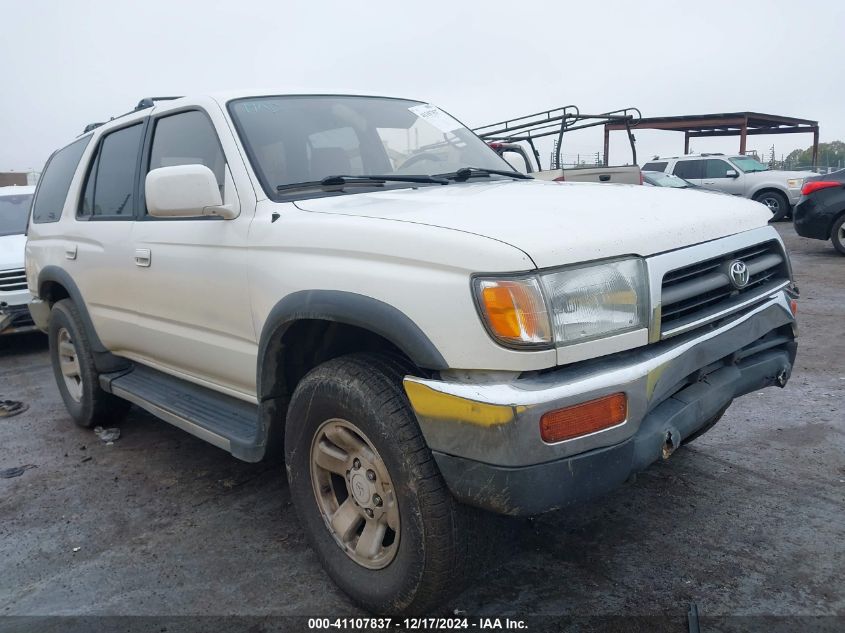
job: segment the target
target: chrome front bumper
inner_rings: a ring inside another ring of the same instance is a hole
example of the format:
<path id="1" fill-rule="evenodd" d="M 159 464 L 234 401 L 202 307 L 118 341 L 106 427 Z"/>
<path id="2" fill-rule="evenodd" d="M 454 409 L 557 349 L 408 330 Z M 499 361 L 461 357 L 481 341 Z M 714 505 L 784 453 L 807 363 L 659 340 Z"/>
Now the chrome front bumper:
<path id="1" fill-rule="evenodd" d="M 621 444 L 634 437 L 643 422 L 656 407 L 682 390 L 705 382 L 720 369 L 739 367 L 743 361 L 776 348 L 786 351 L 778 357 L 782 373 L 767 382 L 756 382 L 757 388 L 766 384 L 785 384 L 794 359 L 796 324 L 790 305 L 790 290 L 784 289 L 772 294 L 763 302 L 746 311 L 688 333 L 633 350 L 521 377 L 508 382 L 450 382 L 409 376 L 404 379 L 405 388 L 427 443 L 436 456 L 448 456 L 496 467 L 519 468 L 563 460 L 592 451 Z M 538 423 L 544 413 L 622 391 L 628 397 L 628 417 L 622 424 L 599 432 L 552 444 L 542 442 Z M 720 408 L 745 391 L 722 383 L 716 391 L 707 395 L 697 414 L 701 427 Z M 696 429 L 694 420 L 685 422 L 684 429 L 675 429 L 677 442 Z"/>

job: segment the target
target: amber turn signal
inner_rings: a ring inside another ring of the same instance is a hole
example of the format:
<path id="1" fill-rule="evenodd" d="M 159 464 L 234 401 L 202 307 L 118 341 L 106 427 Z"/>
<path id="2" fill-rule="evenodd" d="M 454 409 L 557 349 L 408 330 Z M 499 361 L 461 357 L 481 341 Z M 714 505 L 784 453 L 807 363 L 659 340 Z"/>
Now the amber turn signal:
<path id="1" fill-rule="evenodd" d="M 585 435 L 615 426 L 625 421 L 627 417 L 627 396 L 623 393 L 617 393 L 580 404 L 546 413 L 541 417 L 540 424 L 541 438 L 548 443 L 557 442 Z"/>
<path id="2" fill-rule="evenodd" d="M 481 308 L 487 324 L 491 332 L 495 337 L 508 344 L 543 344 L 551 342 L 551 328 L 545 304 L 537 280 L 533 278 L 508 280 L 481 280 L 478 287 Z"/>

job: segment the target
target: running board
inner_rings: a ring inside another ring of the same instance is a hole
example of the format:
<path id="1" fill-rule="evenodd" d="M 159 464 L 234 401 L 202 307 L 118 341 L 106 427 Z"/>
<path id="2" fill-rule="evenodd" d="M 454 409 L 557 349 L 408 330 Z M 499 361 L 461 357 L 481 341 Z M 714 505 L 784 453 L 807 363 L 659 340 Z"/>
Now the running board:
<path id="1" fill-rule="evenodd" d="M 99 375 L 102 389 L 136 405 L 159 418 L 242 459 L 253 460 L 245 456 L 255 453 L 257 436 L 258 414 L 257 405 L 237 399 L 136 363 L 130 371 Z"/>

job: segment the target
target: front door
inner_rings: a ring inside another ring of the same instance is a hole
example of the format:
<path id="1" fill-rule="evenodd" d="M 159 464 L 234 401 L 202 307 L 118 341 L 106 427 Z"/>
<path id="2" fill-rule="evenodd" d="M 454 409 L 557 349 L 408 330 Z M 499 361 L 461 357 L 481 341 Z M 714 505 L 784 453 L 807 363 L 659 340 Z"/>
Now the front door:
<path id="1" fill-rule="evenodd" d="M 183 164 L 202 164 L 210 168 L 217 177 L 224 203 L 241 209 L 239 216 L 232 220 L 210 217 L 185 219 L 157 218 L 148 215 L 144 204 L 131 236 L 134 261 L 133 288 L 139 335 L 145 343 L 137 359 L 160 369 L 199 383 L 217 387 L 237 397 L 251 399 L 255 393 L 257 343 L 252 320 L 246 262 L 248 232 L 255 204 L 241 204 L 230 167 L 211 119 L 205 110 L 193 109 L 163 114 L 152 119 L 142 175 L 153 169 Z"/>
<path id="2" fill-rule="evenodd" d="M 742 195 L 744 187 L 741 181 L 743 177 L 743 173 L 724 159 L 708 159 L 705 161 L 704 173 L 704 177 L 702 181 L 702 186 L 734 195 Z M 736 173 L 735 177 L 728 177 L 729 172 Z"/>

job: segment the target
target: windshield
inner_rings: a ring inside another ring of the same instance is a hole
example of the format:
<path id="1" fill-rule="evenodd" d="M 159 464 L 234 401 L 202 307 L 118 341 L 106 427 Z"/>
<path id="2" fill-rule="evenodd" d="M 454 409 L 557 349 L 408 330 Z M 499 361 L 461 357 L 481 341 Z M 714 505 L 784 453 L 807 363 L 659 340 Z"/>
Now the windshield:
<path id="1" fill-rule="evenodd" d="M 655 186 L 675 188 L 688 188 L 693 186 L 691 183 L 684 179 L 677 176 L 658 172 L 643 173 L 646 181 Z"/>
<path id="2" fill-rule="evenodd" d="M 744 156 L 729 159 L 737 168 L 746 173 L 765 171 L 769 170 L 768 166 L 761 163 L 752 157 Z"/>
<path id="3" fill-rule="evenodd" d="M 450 173 L 466 167 L 513 171 L 508 164 L 470 131 L 446 113 L 431 105 L 414 101 L 373 97 L 315 96 L 274 96 L 240 99 L 230 102 L 229 109 L 254 168 L 266 192 L 271 198 L 310 197 L 318 195 L 336 195 L 340 192 L 285 193 L 284 185 L 319 181 L 329 176 L 396 175 L 427 176 Z M 392 182 L 384 186 L 420 186 L 420 183 Z"/>
<path id="4" fill-rule="evenodd" d="M 32 196 L 31 194 L 22 194 L 20 195 L 11 195 L 0 196 L 0 236 L 15 235 L 20 235 L 25 234 Z"/>

